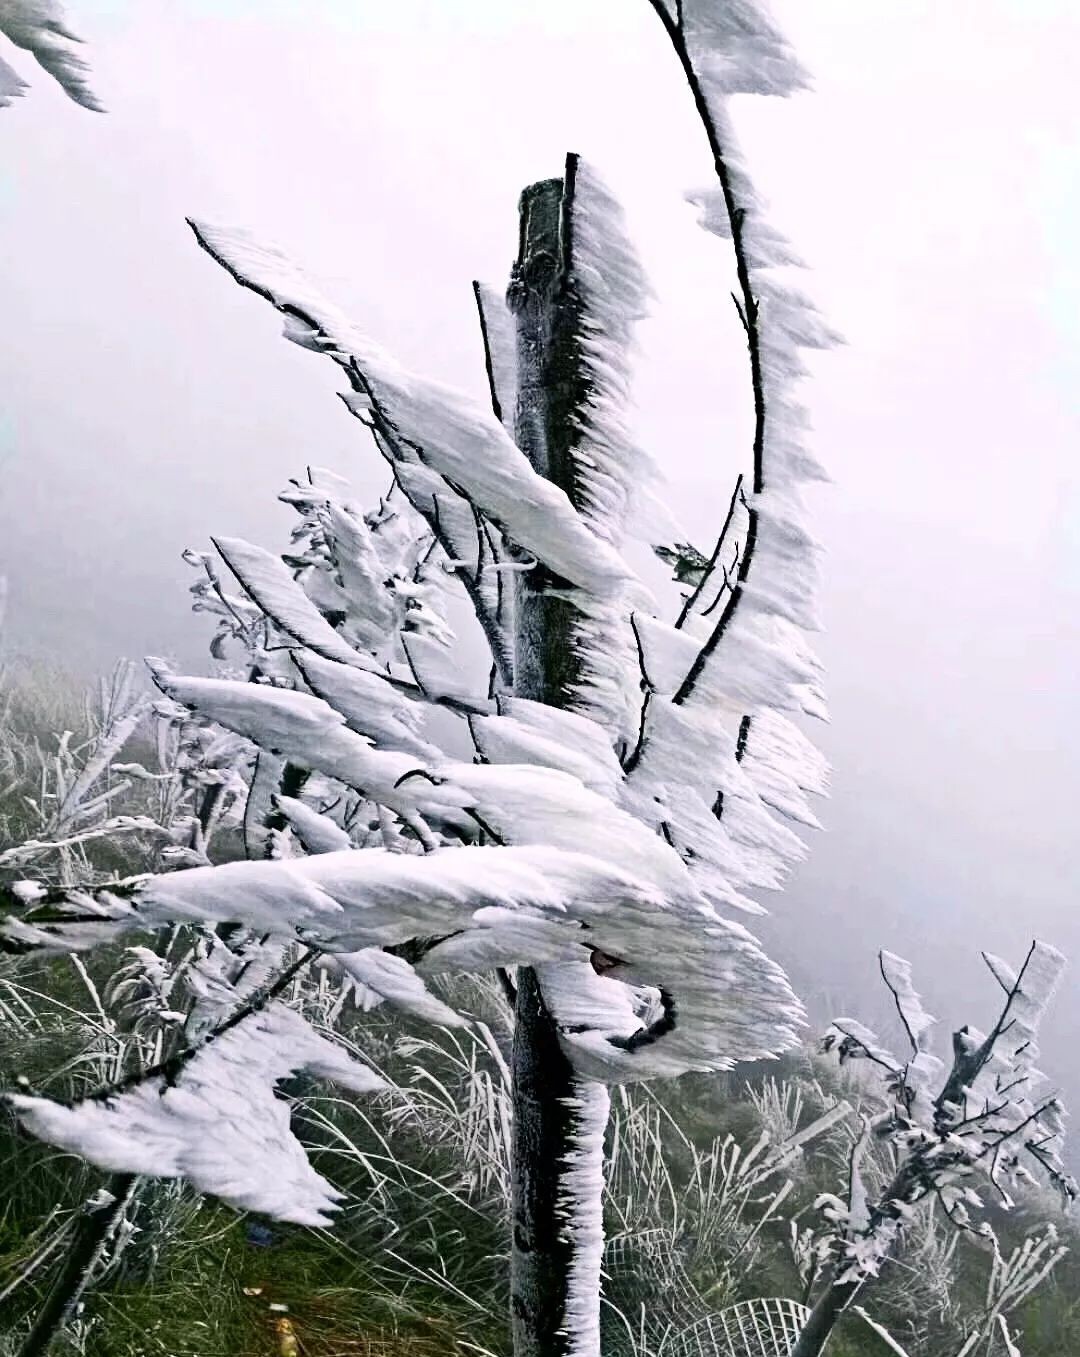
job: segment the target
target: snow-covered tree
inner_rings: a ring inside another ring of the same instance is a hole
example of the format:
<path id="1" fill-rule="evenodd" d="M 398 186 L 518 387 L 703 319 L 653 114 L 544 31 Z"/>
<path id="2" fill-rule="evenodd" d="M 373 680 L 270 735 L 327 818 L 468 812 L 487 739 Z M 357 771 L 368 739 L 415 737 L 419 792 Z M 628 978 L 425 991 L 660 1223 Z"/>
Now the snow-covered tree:
<path id="1" fill-rule="evenodd" d="M 1058 1093 L 1048 1091 L 1036 1066 L 1038 1029 L 1064 968 L 1064 957 L 1049 945 L 1035 941 L 1018 971 L 996 956 L 983 953 L 986 964 L 1005 996 L 999 1014 L 987 1034 L 967 1025 L 953 1034 L 951 1060 L 946 1064 L 930 1049 L 929 1034 L 935 1023 L 914 989 L 910 964 L 887 951 L 880 954 L 881 975 L 894 1001 L 910 1049 L 902 1059 L 881 1045 L 875 1034 L 853 1018 L 836 1019 L 823 1044 L 843 1061 L 861 1060 L 878 1076 L 889 1099 L 888 1109 L 876 1118 L 864 1118 L 862 1133 L 853 1144 L 847 1200 L 829 1194 L 818 1201 L 831 1227 L 817 1242 L 826 1265 L 822 1287 L 791 1357 L 818 1357 L 837 1321 L 896 1252 L 907 1224 L 922 1202 L 939 1209 L 953 1226 L 993 1250 L 997 1261 L 991 1286 L 1006 1274 L 1017 1287 L 1036 1284 L 1057 1259 L 1052 1231 L 1035 1251 L 1039 1265 L 1029 1270 L 1001 1258 L 992 1224 L 984 1212 L 988 1204 L 1010 1209 L 1016 1185 L 1048 1181 L 1070 1202 L 1080 1190 L 1062 1162 L 1063 1110 Z M 891 1171 L 880 1187 L 867 1187 L 863 1163 L 873 1142 L 885 1142 L 891 1150 Z M 1002 1303 L 988 1307 L 987 1326 L 1009 1335 L 1004 1315 L 1010 1292 L 1002 1287 Z"/>
<path id="2" fill-rule="evenodd" d="M 31 53 L 43 69 L 55 79 L 72 100 L 93 111 L 101 111 L 101 106 L 89 85 L 87 63 L 76 49 L 81 40 L 66 24 L 62 5 L 56 0 L 0 0 L 0 32 L 15 45 Z M 9 106 L 13 98 L 23 95 L 29 84 L 0 56 L 0 107 Z"/>
<path id="3" fill-rule="evenodd" d="M 491 409 L 403 367 L 316 291 L 298 268 L 242 231 L 192 221 L 202 248 L 284 317 L 286 338 L 334 362 L 348 383 L 343 399 L 390 468 L 392 489 L 367 513 L 338 479 L 314 470 L 289 493 L 302 518 L 291 551 L 280 557 L 233 537 L 214 542 L 240 593 L 228 591 L 211 556 L 199 556 L 198 605 L 218 615 L 214 653 L 243 667 L 206 679 L 150 661 L 155 683 L 178 711 L 247 742 L 255 757 L 247 799 L 246 858 L 82 888 L 22 883 L 1 934 L 6 949 L 82 949 L 180 923 L 204 930 L 205 946 L 187 975 L 194 994 L 181 1045 L 157 1064 L 70 1107 L 24 1093 L 10 1097 L 26 1127 L 112 1171 L 180 1176 L 238 1206 L 313 1225 L 326 1222 L 336 1194 L 306 1161 L 273 1088 L 300 1067 L 365 1092 L 379 1082 L 279 1002 L 283 980 L 318 957 L 370 993 L 441 1023 L 462 1021 L 427 984 L 435 976 L 499 968 L 516 998 L 513 1316 L 517 1354 L 598 1354 L 603 1146 L 610 1085 L 692 1070 L 715 1071 L 792 1046 L 803 1015 L 784 975 L 731 912 L 761 913 L 757 892 L 777 888 L 804 847 L 789 823 L 815 824 L 806 795 L 825 790 L 825 764 L 791 716 L 823 714 L 819 669 L 804 638 L 815 625 L 816 545 L 806 526 L 802 485 L 821 476 L 795 395 L 804 351 L 832 340 L 813 308 L 778 270 L 797 261 L 766 220 L 736 146 L 727 107 L 733 93 L 791 93 L 804 77 L 758 0 L 650 0 L 683 68 L 710 146 L 718 186 L 695 194 L 703 225 L 733 246 L 736 317 L 746 338 L 754 435 L 711 553 L 654 538 L 650 461 L 627 430 L 632 334 L 648 292 L 617 206 L 593 169 L 572 155 L 562 178 L 535 185 L 522 196 L 521 248 L 507 295 L 476 285 L 491 389 Z M 643 539 L 674 567 L 677 597 L 657 597 L 629 566 L 624 545 Z"/>

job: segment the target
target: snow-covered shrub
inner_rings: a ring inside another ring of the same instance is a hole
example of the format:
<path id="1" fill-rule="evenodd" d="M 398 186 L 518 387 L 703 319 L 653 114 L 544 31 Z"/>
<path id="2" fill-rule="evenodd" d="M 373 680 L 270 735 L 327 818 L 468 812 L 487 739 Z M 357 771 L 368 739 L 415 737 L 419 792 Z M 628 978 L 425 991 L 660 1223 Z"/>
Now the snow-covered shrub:
<path id="1" fill-rule="evenodd" d="M 910 1050 L 901 1059 L 885 1048 L 871 1031 L 854 1019 L 836 1019 L 823 1044 L 842 1061 L 864 1061 L 881 1082 L 887 1105 L 877 1115 L 865 1115 L 851 1149 L 847 1193 L 822 1195 L 817 1203 L 830 1227 L 818 1240 L 819 1257 L 826 1262 L 821 1290 L 793 1357 L 817 1357 L 838 1317 L 897 1252 L 908 1225 L 924 1202 L 935 1206 L 952 1226 L 993 1252 L 998 1261 L 990 1289 L 1001 1269 L 1012 1270 L 1001 1257 L 989 1209 L 1012 1209 L 1017 1191 L 1042 1179 L 1057 1189 L 1067 1204 L 1076 1199 L 1080 1190 L 1062 1162 L 1064 1111 L 1058 1094 L 1045 1088 L 1045 1080 L 1036 1067 L 1038 1029 L 1065 966 L 1064 958 L 1053 948 L 1036 940 L 1018 971 L 998 957 L 983 953 L 987 966 L 1005 996 L 1000 1011 L 987 1033 L 966 1025 L 954 1033 L 948 1062 L 933 1053 L 928 1036 L 935 1023 L 915 991 L 909 962 L 885 951 L 879 955 L 882 978 L 893 998 Z M 865 1165 L 875 1144 L 887 1146 L 888 1171 L 876 1182 L 868 1182 Z M 1000 1328 L 1004 1308 L 989 1306 L 989 1325 Z"/>

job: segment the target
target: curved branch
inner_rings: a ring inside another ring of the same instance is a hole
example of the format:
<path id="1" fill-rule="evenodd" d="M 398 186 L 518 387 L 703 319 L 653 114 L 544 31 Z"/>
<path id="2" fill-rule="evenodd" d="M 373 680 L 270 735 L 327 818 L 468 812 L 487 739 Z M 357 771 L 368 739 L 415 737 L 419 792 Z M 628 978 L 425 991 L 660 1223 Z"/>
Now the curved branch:
<path id="1" fill-rule="evenodd" d="M 681 12 L 674 19 L 662 0 L 648 0 L 664 28 L 680 62 L 713 157 L 714 169 L 722 192 L 733 244 L 739 290 L 737 303 L 747 342 L 754 410 L 752 490 L 758 495 L 764 488 L 764 454 L 766 411 L 758 303 L 752 287 L 749 262 L 742 232 L 746 211 L 737 200 L 723 144 L 687 45 Z M 757 538 L 757 511 L 748 505 L 749 524 L 737 578 L 717 623 L 672 700 L 679 706 L 688 699 L 737 610 L 751 565 Z"/>
<path id="2" fill-rule="evenodd" d="M 199 223 L 188 217 L 188 222 L 199 245 L 241 286 L 260 296 L 282 314 L 300 323 L 325 341 L 328 337 L 322 324 L 302 307 L 290 302 L 284 302 L 270 289 L 246 276 L 220 252 L 215 248 Z M 334 349 L 323 350 L 345 372 L 350 385 L 371 407 L 372 421 L 365 419 L 346 401 L 346 407 L 376 434 L 376 441 L 391 445 L 401 438 L 392 422 L 381 408 L 372 388 L 353 355 L 347 356 Z M 512 666 L 504 638 L 479 592 L 476 582 L 465 572 L 459 572 L 469 599 L 492 652 L 492 658 L 507 686 L 512 682 Z M 457 556 L 427 513 L 410 500 L 414 507 L 428 523 L 451 559 Z M 394 459 L 391 453 L 388 457 L 392 465 Z M 419 457 L 422 450 L 413 448 Z"/>

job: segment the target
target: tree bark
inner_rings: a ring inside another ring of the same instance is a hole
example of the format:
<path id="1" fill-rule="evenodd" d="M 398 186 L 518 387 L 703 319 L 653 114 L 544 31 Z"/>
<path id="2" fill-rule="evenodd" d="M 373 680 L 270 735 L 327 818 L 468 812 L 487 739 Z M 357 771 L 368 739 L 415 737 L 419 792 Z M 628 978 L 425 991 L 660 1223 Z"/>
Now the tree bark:
<path id="1" fill-rule="evenodd" d="M 599 1350 L 600 1256 L 583 1249 L 565 1219 L 571 1153 L 581 1164 L 580 1109 L 574 1102 L 582 1089 L 562 1048 L 535 969 L 518 969 L 512 1066 L 513 1082 L 511 1315 L 514 1357 L 561 1357 Z M 572 286 L 570 213 L 577 159 L 569 156 L 565 178 L 539 182 L 527 188 L 521 196 L 519 252 L 507 298 L 516 321 L 518 386 L 514 422 L 516 440 L 536 470 L 576 499 L 572 448 L 576 430 L 575 415 L 586 393 L 579 350 L 579 309 Z M 565 583 L 539 564 L 519 574 L 515 613 L 515 695 L 559 707 L 567 707 L 579 669 L 574 647 L 574 606 L 552 593 Z M 582 1321 L 580 1303 L 592 1288 L 596 1295 L 596 1315 Z M 602 1145 L 590 1152 L 602 1158 Z"/>
<path id="2" fill-rule="evenodd" d="M 566 1351 L 567 1284 L 572 1264 L 572 1248 L 559 1215 L 560 1181 L 571 1133 L 571 1113 L 566 1101 L 573 1095 L 573 1072 L 559 1045 L 557 1031 L 542 997 L 536 972 L 530 968 L 518 969 L 512 1066 L 513 1090 L 513 1167 L 511 1299 L 514 1357 L 558 1357 Z"/>
<path id="3" fill-rule="evenodd" d="M 862 1280 L 845 1282 L 830 1281 L 811 1310 L 810 1314 L 789 1357 L 819 1357 L 841 1315 L 862 1288 Z"/>

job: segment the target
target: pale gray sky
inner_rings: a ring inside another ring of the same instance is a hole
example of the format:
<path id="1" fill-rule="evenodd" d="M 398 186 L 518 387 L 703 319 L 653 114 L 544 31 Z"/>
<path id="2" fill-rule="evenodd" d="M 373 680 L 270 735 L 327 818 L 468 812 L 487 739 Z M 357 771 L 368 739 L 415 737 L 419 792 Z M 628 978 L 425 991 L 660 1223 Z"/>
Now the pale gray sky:
<path id="1" fill-rule="evenodd" d="M 639 371 L 640 432 L 669 475 L 671 503 L 696 536 L 707 538 L 747 446 L 750 408 L 723 244 L 698 232 L 682 190 L 708 181 L 708 159 L 684 89 L 645 0 L 72 0 L 109 115 L 86 114 L 18 59 L 34 89 L 0 117 L 0 567 L 12 579 L 11 641 L 85 672 L 124 654 L 170 650 L 201 665 L 204 631 L 188 617 L 181 549 L 223 531 L 276 545 L 289 521 L 273 495 L 308 460 L 338 468 L 372 494 L 383 486 L 381 466 L 333 397 L 334 373 L 283 341 L 266 306 L 242 293 L 195 248 L 184 213 L 244 224 L 279 242 L 320 276 L 355 317 L 411 364 L 482 393 L 483 377 L 469 279 L 503 282 L 515 242 L 517 192 L 526 181 L 556 173 L 568 148 L 592 160 L 620 195 L 658 296 Z M 827 831 L 762 932 L 805 990 L 874 1009 L 874 951 L 882 944 L 920 960 L 930 1002 L 946 1019 L 985 1019 L 994 994 L 979 974 L 978 947 L 1016 956 L 1036 930 L 1080 959 L 1075 808 L 1080 801 L 1080 490 L 1077 471 L 1080 257 L 1080 14 L 1069 0 L 788 0 L 776 7 L 817 86 L 793 101 L 748 101 L 738 110 L 749 160 L 783 227 L 813 267 L 807 283 L 850 346 L 822 359 L 807 394 L 835 485 L 815 497 L 828 552 L 824 604 L 833 725 L 820 736 L 836 767 Z M 1064 1078 L 1080 1023 L 1076 976 L 1047 1030 L 1047 1065 Z"/>

